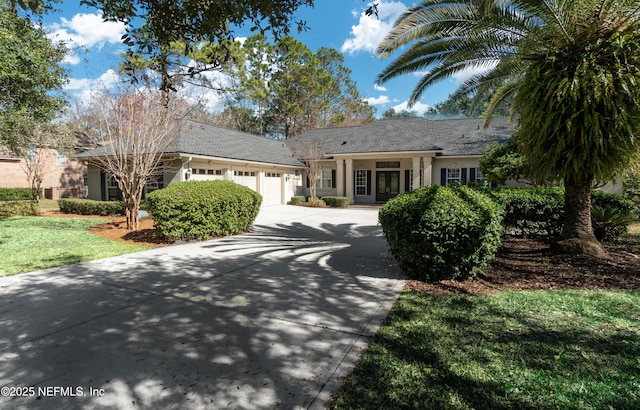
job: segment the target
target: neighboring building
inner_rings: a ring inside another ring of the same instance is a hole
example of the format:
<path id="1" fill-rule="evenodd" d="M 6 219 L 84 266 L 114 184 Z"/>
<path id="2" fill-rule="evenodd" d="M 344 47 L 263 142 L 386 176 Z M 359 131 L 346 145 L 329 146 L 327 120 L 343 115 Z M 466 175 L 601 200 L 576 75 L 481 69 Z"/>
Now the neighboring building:
<path id="1" fill-rule="evenodd" d="M 481 183 L 483 179 L 477 167 L 484 147 L 495 141 L 501 142 L 510 137 L 514 129 L 502 118 L 493 120 L 489 128 L 484 128 L 482 119 L 444 120 L 429 120 L 422 118 L 396 118 L 381 120 L 358 126 L 314 130 L 286 141 L 279 141 L 192 121 L 186 123 L 181 134 L 163 155 L 163 170 L 161 175 L 147 185 L 147 192 L 179 181 L 225 179 L 250 187 L 263 195 L 263 204 L 285 204 L 294 195 L 308 194 L 304 165 L 297 158 L 304 161 L 310 145 L 321 147 L 323 154 L 320 159 L 323 168 L 317 185 L 318 196 L 333 195 L 350 197 L 352 203 L 372 203 L 383 202 L 401 193 L 421 186 L 463 184 L 475 180 Z M 115 199 L 119 195 L 116 184 L 96 166 L 89 165 L 88 174 L 89 198 L 99 200 Z M 77 156 L 84 159 L 92 158 L 96 151 L 90 151 Z"/>
<path id="2" fill-rule="evenodd" d="M 86 175 L 86 168 L 82 163 L 67 157 L 66 153 L 46 148 L 33 149 L 29 156 L 38 155 L 43 162 L 44 169 L 42 186 L 43 190 L 43 197 L 50 199 L 55 199 L 71 197 L 83 197 L 85 190 L 84 176 Z M 18 157 L 10 150 L 4 146 L 0 145 L 0 188 L 30 188 L 30 184 L 27 178 L 27 159 Z"/>

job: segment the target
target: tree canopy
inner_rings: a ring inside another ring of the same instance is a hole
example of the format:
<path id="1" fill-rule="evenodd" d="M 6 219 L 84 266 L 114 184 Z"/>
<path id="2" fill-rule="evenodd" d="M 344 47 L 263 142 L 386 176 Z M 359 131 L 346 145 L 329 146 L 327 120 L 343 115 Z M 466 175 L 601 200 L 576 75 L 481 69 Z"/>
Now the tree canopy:
<path id="1" fill-rule="evenodd" d="M 160 88 L 164 91 L 176 90 L 171 80 L 171 74 L 180 63 L 172 49 L 178 43 L 184 47 L 183 53 L 185 57 L 203 44 L 217 44 L 234 39 L 233 27 L 250 24 L 252 31 L 271 32 L 278 36 L 288 34 L 291 23 L 295 23 L 300 31 L 306 27 L 305 22 L 294 19 L 293 14 L 300 6 L 313 4 L 313 0 L 274 0 L 269 2 L 258 0 L 185 0 L 171 1 L 149 0 L 81 0 L 81 3 L 102 10 L 104 20 L 123 22 L 127 28 L 122 40 L 129 48 L 128 54 L 131 59 L 148 61 L 153 64 L 148 65 L 162 76 Z M 209 56 L 210 69 L 214 69 L 225 60 L 226 56 L 224 52 Z"/>
<path id="2" fill-rule="evenodd" d="M 248 38 L 236 54 L 243 56 L 226 72 L 234 79 L 234 83 L 229 89 L 230 100 L 226 109 L 217 118 L 222 125 L 261 135 L 288 138 L 311 129 L 331 126 L 359 124 L 373 120 L 373 108 L 363 101 L 351 77 L 351 72 L 344 64 L 343 56 L 334 49 L 321 47 L 315 54 L 305 45 L 289 36 L 281 37 L 272 45 L 261 33 Z"/>
<path id="3" fill-rule="evenodd" d="M 22 154 L 21 136 L 32 134 L 39 124 L 48 123 L 58 116 L 66 103 L 61 91 L 67 80 L 65 70 L 59 65 L 68 51 L 63 44 L 52 42 L 41 28 L 34 26 L 28 18 L 19 16 L 4 5 L 0 5 L 0 10 L 3 17 L 0 21 L 0 141 L 18 154 Z"/>

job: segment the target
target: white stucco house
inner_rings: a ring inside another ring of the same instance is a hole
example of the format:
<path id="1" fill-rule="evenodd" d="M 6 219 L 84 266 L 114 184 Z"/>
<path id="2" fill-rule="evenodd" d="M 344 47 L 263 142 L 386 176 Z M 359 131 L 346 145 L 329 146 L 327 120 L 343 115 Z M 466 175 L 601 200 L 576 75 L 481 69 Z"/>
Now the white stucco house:
<path id="1" fill-rule="evenodd" d="M 306 195 L 309 189 L 304 166 L 300 161 L 307 159 L 310 146 L 320 147 L 322 155 L 315 157 L 320 161 L 322 170 L 317 182 L 318 196 L 332 195 L 349 197 L 352 203 L 372 204 L 384 202 L 399 194 L 421 186 L 458 184 L 483 179 L 477 167 L 485 147 L 495 141 L 502 142 L 511 136 L 513 129 L 503 118 L 494 119 L 488 128 L 483 128 L 482 119 L 430 120 L 422 118 L 395 118 L 375 121 L 361 126 L 321 129 L 317 129 L 285 141 L 280 141 L 192 121 L 187 121 L 180 135 L 163 154 L 163 172 L 156 180 L 147 182 L 146 190 L 151 191 L 179 181 L 225 179 L 250 187 L 263 196 L 263 204 L 286 204 L 293 195 Z M 117 199 L 118 192 L 113 180 L 98 168 L 88 163 L 88 197 L 97 200 Z M 79 155 L 79 159 L 87 160 L 96 155 L 94 150 Z"/>

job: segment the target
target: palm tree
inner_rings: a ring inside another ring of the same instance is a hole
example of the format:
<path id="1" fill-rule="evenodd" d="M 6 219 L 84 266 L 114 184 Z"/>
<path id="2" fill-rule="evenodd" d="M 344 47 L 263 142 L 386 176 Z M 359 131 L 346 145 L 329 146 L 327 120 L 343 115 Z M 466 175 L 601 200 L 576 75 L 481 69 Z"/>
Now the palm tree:
<path id="1" fill-rule="evenodd" d="M 624 169 L 640 150 L 640 70 L 640 1 L 631 0 L 426 0 L 409 9 L 398 19 L 393 30 L 379 46 L 378 54 L 385 58 L 402 49 L 402 54 L 377 77 L 379 84 L 406 73 L 426 71 L 410 97 L 410 103 L 416 102 L 429 86 L 454 74 L 472 70 L 477 73 L 463 83 L 457 91 L 458 95 L 475 94 L 476 101 L 490 94 L 491 98 L 485 117 L 487 123 L 494 108 L 509 96 L 515 98 L 510 113 L 518 122 L 514 140 L 520 152 L 530 158 L 532 170 L 538 177 L 563 180 L 565 187 L 565 223 L 561 245 L 566 251 L 604 255 L 604 251 L 593 235 L 590 213 L 590 192 L 594 183 L 608 180 Z"/>

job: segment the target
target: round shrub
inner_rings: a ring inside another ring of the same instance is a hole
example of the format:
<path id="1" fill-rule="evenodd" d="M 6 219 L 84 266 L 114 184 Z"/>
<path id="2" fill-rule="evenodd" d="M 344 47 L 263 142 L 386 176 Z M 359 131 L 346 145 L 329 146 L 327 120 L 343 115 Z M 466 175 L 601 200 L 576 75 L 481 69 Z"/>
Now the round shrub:
<path id="1" fill-rule="evenodd" d="M 261 195 L 247 187 L 228 181 L 217 180 L 215 181 L 194 181 L 171 184 L 166 188 L 152 192 L 147 197 L 151 214 L 157 231 L 171 240 L 201 240 L 245 232 L 250 228 L 258 213 L 262 199 Z"/>
<path id="2" fill-rule="evenodd" d="M 611 241 L 617 239 L 624 234 L 628 232 L 628 225 L 638 220 L 637 208 L 635 202 L 622 196 L 597 190 L 592 191 L 592 224 L 596 238 L 601 241 Z"/>
<path id="3" fill-rule="evenodd" d="M 379 220 L 392 252 L 404 273 L 411 278 L 428 282 L 449 279 L 464 280 L 474 278 L 478 272 L 485 268 L 493 258 L 500 245 L 502 209 L 486 195 L 466 187 L 452 187 L 432 186 L 418 189 L 395 197 L 380 208 Z"/>

